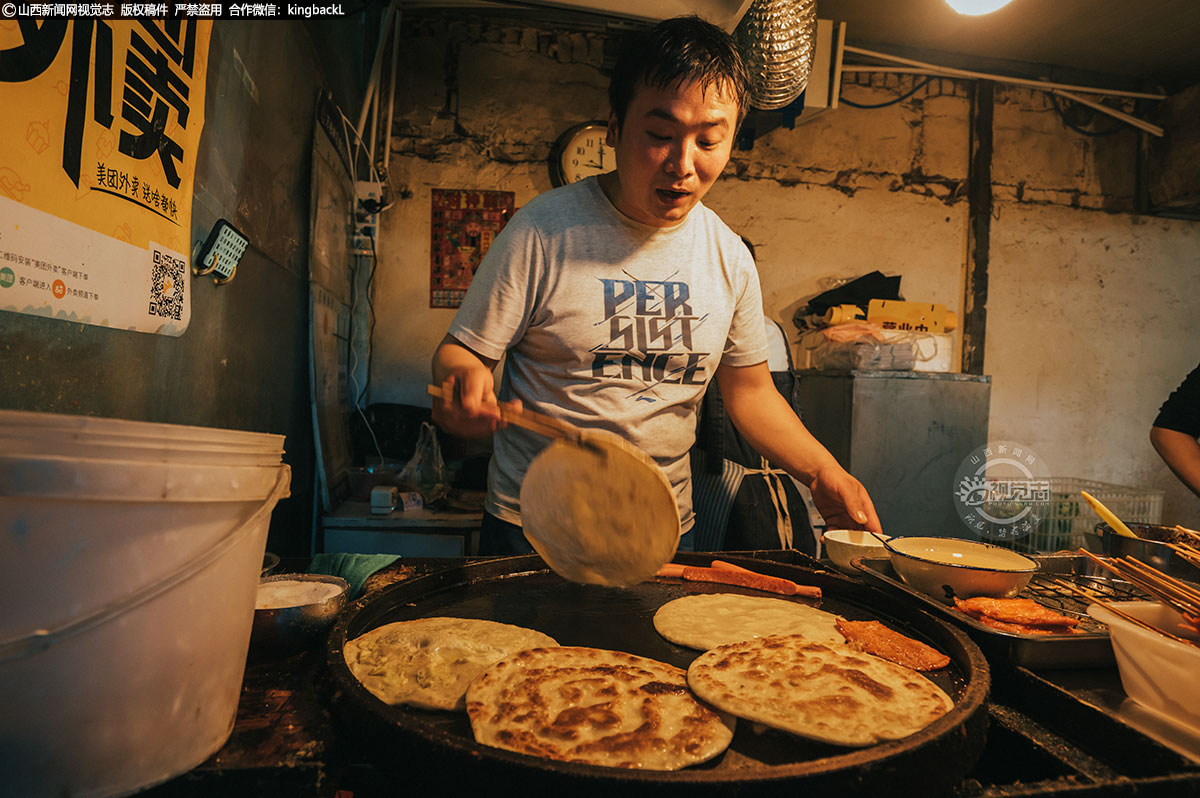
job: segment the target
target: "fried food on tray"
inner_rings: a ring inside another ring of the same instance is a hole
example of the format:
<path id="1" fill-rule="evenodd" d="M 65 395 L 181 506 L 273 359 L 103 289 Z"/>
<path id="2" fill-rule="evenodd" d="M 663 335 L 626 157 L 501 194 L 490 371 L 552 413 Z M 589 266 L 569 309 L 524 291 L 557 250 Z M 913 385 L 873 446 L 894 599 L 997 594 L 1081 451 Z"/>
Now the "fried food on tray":
<path id="1" fill-rule="evenodd" d="M 878 621 L 848 621 L 840 617 L 836 621 L 836 628 L 845 638 L 847 642 L 870 654 L 917 671 L 928 671 L 941 669 L 950 664 L 950 657 L 927 645 L 891 629 Z"/>
<path id="2" fill-rule="evenodd" d="M 992 619 L 1008 623 L 1030 626 L 1076 626 L 1079 620 L 1055 612 L 1030 599 L 1017 598 L 1001 599 L 982 597 L 977 597 L 964 600 L 955 600 L 960 610 L 978 612 Z"/>
<path id="3" fill-rule="evenodd" d="M 1069 634 L 1074 632 L 1079 620 L 1053 611 L 1028 598 L 1001 599 L 982 597 L 976 597 L 964 600 L 954 598 L 955 606 L 961 611 L 984 624 L 1003 631 L 1024 634 Z"/>
<path id="4" fill-rule="evenodd" d="M 1071 627 L 1038 627 L 1007 623 L 995 620 L 986 616 L 966 613 L 984 625 L 1003 631 L 1017 634 L 1040 635 L 1047 635 L 1071 633 L 1075 630 Z"/>

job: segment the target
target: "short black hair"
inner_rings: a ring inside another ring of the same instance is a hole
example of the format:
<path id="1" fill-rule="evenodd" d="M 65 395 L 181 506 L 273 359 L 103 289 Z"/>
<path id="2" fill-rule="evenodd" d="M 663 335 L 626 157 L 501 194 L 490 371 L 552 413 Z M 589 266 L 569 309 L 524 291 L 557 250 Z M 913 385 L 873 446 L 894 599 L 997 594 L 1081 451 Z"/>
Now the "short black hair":
<path id="1" fill-rule="evenodd" d="M 609 88 L 610 105 L 619 126 L 623 126 L 627 109 L 639 85 L 666 88 L 680 81 L 696 80 L 704 90 L 727 91 L 736 101 L 738 109 L 737 124 L 741 123 L 748 106 L 750 77 L 739 48 L 733 38 L 720 28 L 694 15 L 669 18 L 649 29 L 630 36 L 624 42 L 615 64 Z"/>

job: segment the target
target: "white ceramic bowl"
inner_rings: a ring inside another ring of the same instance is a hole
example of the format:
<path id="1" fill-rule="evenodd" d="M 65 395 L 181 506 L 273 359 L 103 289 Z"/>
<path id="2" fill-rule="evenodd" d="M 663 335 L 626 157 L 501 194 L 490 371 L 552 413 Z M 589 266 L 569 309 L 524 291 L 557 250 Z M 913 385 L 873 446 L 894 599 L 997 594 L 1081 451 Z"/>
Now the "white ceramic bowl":
<path id="1" fill-rule="evenodd" d="M 1200 671 L 1200 648 L 1173 640 L 1141 627 L 1098 605 L 1090 605 L 1087 612 L 1094 618 L 1108 625 L 1113 648 L 1123 686 L 1128 696 L 1144 707 L 1200 733 L 1200 682 L 1195 678 Z M 1184 638 L 1197 639 L 1196 635 L 1180 630 L 1180 614 L 1159 602 L 1116 602 L 1114 606 L 1134 617 Z"/>
<path id="2" fill-rule="evenodd" d="M 963 599 L 978 596 L 1005 598 L 1013 597 L 1027 584 L 1038 567 L 1034 561 L 1011 550 L 994 545 L 953 538 L 925 537 L 899 537 L 888 541 L 886 545 L 893 568 L 904 582 L 915 589 L 941 600 L 947 600 L 949 591 Z"/>
<path id="3" fill-rule="evenodd" d="M 863 530 L 842 530 L 827 530 L 822 537 L 827 555 L 838 567 L 850 572 L 856 571 L 850 561 L 856 557 L 873 557 L 886 558 L 888 553 L 882 542 L 870 533 Z M 886 535 L 879 535 L 885 540 L 891 539 Z"/>

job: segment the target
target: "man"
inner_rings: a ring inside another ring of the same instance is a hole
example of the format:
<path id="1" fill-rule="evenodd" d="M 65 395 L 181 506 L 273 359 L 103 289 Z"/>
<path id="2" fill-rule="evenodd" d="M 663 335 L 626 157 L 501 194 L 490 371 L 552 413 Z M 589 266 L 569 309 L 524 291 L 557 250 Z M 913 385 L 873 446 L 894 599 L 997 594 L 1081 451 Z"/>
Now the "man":
<path id="1" fill-rule="evenodd" d="M 433 379 L 454 398 L 434 401 L 434 421 L 458 437 L 495 434 L 481 542 L 481 553 L 513 553 L 532 550 L 521 535 L 519 493 L 526 467 L 549 441 L 501 421 L 491 373 L 501 357 L 507 357 L 499 397 L 583 427 L 607 429 L 637 444 L 659 463 L 674 487 L 684 534 L 693 524 L 688 451 L 695 438 L 696 412 L 708 381 L 717 377 L 731 418 L 755 449 L 811 487 L 818 507 L 831 524 L 880 529 L 865 489 L 811 436 L 775 388 L 767 367 L 760 289 L 754 264 L 742 241 L 700 202 L 729 160 L 737 128 L 746 110 L 749 78 L 735 44 L 725 32 L 694 16 L 666 20 L 629 44 L 618 58 L 609 91 L 611 107 L 607 139 L 616 152 L 616 171 L 541 194 L 515 215 L 489 250 L 456 317 L 433 359 Z M 680 548 L 692 546 L 685 533 Z"/>
<path id="2" fill-rule="evenodd" d="M 1150 438 L 1152 445 L 1174 474 L 1196 495 L 1200 496 L 1200 415 L 1200 364 L 1184 380 L 1162 405 L 1151 429 Z"/>

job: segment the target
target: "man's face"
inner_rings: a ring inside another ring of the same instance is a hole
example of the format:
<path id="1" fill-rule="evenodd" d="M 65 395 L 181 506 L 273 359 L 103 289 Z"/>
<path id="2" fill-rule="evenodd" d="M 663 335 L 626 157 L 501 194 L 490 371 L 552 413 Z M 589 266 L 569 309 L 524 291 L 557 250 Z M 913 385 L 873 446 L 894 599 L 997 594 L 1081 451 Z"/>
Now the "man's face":
<path id="1" fill-rule="evenodd" d="M 620 211 L 637 222 L 656 227 L 668 227 L 680 223 L 711 187 L 727 163 L 731 153 L 738 113 L 737 101 L 710 85 L 705 91 L 695 81 L 674 84 L 665 89 L 643 85 L 634 95 L 626 112 L 624 124 L 619 127 L 615 115 L 610 115 L 607 141 L 616 151 L 617 169 L 609 196 Z"/>

